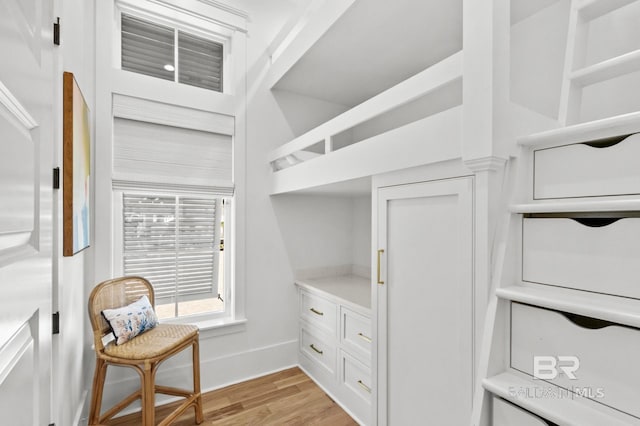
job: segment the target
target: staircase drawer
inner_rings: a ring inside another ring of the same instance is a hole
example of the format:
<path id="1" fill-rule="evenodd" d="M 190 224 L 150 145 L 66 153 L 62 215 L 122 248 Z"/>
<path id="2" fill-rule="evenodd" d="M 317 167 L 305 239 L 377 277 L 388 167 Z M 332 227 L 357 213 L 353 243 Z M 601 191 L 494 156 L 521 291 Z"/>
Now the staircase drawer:
<path id="1" fill-rule="evenodd" d="M 322 335 L 307 328 L 302 325 L 300 333 L 300 351 L 331 375 L 335 375 L 336 359 L 336 347 L 331 338 Z"/>
<path id="2" fill-rule="evenodd" d="M 640 385 L 640 362 L 640 330 L 600 320 L 563 313 L 513 302 L 511 306 L 511 367 L 525 373 L 561 387 L 567 394 L 549 396 L 569 398 L 571 392 L 640 418 Z M 534 375 L 534 356 L 537 357 L 538 373 Z M 541 380 L 541 389 L 546 386 Z"/>
<path id="3" fill-rule="evenodd" d="M 549 423 L 541 419 L 537 416 L 517 406 L 494 396 L 493 401 L 493 417 L 492 426 L 549 426 Z"/>
<path id="4" fill-rule="evenodd" d="M 640 158 L 640 134 L 634 134 L 610 146 L 606 143 L 592 146 L 586 143 L 573 144 L 534 151 L 534 199 L 543 199 L 640 194 L 640 179 L 638 175 L 638 158 Z"/>
<path id="5" fill-rule="evenodd" d="M 344 346 L 355 352 L 359 352 L 370 359 L 372 342 L 371 335 L 371 322 L 370 318 L 352 311 L 352 310 L 342 307 L 341 312 L 341 339 Z"/>
<path id="6" fill-rule="evenodd" d="M 337 323 L 338 311 L 337 304 L 329 300 L 303 290 L 300 294 L 300 316 L 316 327 L 320 328 L 324 332 L 336 337 L 337 329 Z"/>
<path id="7" fill-rule="evenodd" d="M 523 260 L 522 264 L 524 281 L 634 298 L 640 298 L 640 217 L 626 217 L 624 218 L 598 219 L 587 222 L 566 218 L 523 218 Z"/>

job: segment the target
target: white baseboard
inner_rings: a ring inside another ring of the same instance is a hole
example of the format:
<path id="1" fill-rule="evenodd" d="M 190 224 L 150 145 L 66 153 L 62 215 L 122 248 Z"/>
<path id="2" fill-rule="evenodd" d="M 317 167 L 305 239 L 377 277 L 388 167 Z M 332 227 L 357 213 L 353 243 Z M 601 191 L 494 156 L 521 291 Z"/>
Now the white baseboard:
<path id="1" fill-rule="evenodd" d="M 88 412 L 88 400 L 89 390 L 84 390 L 81 397 L 80 401 L 76 409 L 72 425 L 79 426 L 85 426 L 87 423 L 87 418 L 82 416 L 85 415 L 85 417 Z"/>

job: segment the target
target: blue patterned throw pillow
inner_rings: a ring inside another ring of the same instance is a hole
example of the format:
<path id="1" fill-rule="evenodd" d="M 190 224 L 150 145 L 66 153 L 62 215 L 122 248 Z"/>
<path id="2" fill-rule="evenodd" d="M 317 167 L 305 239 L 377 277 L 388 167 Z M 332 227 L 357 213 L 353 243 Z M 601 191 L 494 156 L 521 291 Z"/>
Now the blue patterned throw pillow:
<path id="1" fill-rule="evenodd" d="M 123 344 L 138 335 L 153 328 L 158 324 L 158 320 L 147 296 L 145 295 L 135 302 L 125 307 L 114 309 L 106 309 L 102 311 L 102 314 L 111 327 L 117 345 Z"/>

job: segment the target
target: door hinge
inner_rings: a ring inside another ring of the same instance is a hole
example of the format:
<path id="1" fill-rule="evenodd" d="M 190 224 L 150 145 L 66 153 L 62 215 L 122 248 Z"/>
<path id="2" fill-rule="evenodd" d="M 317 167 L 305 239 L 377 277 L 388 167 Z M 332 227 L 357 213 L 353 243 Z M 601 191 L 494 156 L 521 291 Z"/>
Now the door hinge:
<path id="1" fill-rule="evenodd" d="M 53 41 L 54 45 L 60 45 L 60 19 L 61 18 L 57 17 L 57 21 L 53 23 Z"/>
<path id="2" fill-rule="evenodd" d="M 56 312 L 52 314 L 52 334 L 56 335 L 60 333 L 60 312 Z"/>
<path id="3" fill-rule="evenodd" d="M 60 169 L 59 167 L 55 167 L 54 169 L 53 167 L 53 189 L 59 189 L 60 187 Z"/>

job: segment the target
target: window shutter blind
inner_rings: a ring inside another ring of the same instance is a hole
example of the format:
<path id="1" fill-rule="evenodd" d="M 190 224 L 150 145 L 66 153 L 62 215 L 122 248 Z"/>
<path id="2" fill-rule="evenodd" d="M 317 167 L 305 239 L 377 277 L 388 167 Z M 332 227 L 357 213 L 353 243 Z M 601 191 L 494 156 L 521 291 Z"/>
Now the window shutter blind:
<path id="1" fill-rule="evenodd" d="M 121 26 L 121 53 L 122 69 L 151 76 L 220 92 L 223 91 L 223 61 L 224 45 L 218 42 L 140 19 L 126 14 L 122 14 Z M 175 47 L 177 31 L 177 49 Z"/>
<path id="2" fill-rule="evenodd" d="M 175 197 L 151 196 L 123 194 L 124 230 L 123 247 L 124 274 L 129 275 L 140 275 L 146 277 L 153 284 L 157 299 L 169 298 L 182 300 L 187 296 L 209 294 L 213 297 L 218 295 L 218 275 L 220 212 L 218 207 L 219 201 L 213 198 Z"/>
<path id="3" fill-rule="evenodd" d="M 172 81 L 175 79 L 173 67 L 166 70 L 165 66 L 175 67 L 175 48 L 174 29 L 148 22 L 123 14 L 122 19 L 121 43 L 122 59 L 122 69 Z"/>
<path id="4" fill-rule="evenodd" d="M 215 42 L 179 31 L 178 34 L 178 82 L 203 88 L 222 92 L 223 74 L 223 44 Z"/>
<path id="5" fill-rule="evenodd" d="M 160 189 L 165 184 L 176 186 L 201 186 L 205 190 L 223 195 L 233 194 L 232 167 L 232 136 L 225 135 L 120 118 L 114 118 L 114 146 L 113 179 L 119 181 L 156 183 Z"/>

